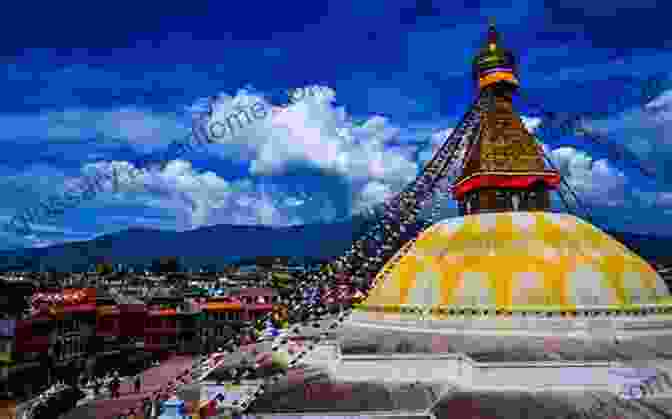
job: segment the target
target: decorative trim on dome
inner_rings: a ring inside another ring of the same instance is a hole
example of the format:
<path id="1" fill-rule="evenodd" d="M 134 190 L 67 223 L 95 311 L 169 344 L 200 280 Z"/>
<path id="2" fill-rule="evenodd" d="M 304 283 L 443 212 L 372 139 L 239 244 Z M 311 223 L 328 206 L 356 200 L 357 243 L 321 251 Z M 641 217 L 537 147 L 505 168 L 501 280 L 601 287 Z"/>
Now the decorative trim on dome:
<path id="1" fill-rule="evenodd" d="M 416 314 L 421 315 L 430 314 L 431 317 L 458 317 L 473 316 L 496 317 L 507 317 L 531 314 L 544 318 L 549 316 L 562 317 L 617 317 L 623 315 L 643 315 L 668 314 L 672 313 L 672 303 L 668 302 L 647 304 L 621 304 L 602 306 L 575 306 L 571 305 L 563 306 L 554 305 L 548 306 L 522 305 L 514 306 L 460 305 L 442 305 L 426 306 L 403 304 L 370 304 L 362 303 L 353 305 L 353 311 L 360 312 L 383 313 Z"/>
<path id="2" fill-rule="evenodd" d="M 554 171 L 545 171 L 543 172 L 478 172 L 468 176 L 456 183 L 453 187 L 453 193 L 455 198 L 459 200 L 467 192 L 474 189 L 486 187 L 513 188 L 527 188 L 537 181 L 543 181 L 548 187 L 553 188 L 557 186 L 561 180 L 560 175 Z"/>

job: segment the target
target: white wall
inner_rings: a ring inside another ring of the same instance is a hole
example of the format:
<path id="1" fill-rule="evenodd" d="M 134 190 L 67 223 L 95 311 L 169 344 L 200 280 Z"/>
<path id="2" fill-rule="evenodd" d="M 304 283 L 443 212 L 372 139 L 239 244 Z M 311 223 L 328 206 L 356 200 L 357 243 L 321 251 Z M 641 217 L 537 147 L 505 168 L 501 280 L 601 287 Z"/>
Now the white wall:
<path id="1" fill-rule="evenodd" d="M 444 354 L 440 355 L 418 354 L 406 354 L 389 356 L 377 355 L 343 356 L 333 375 L 338 379 L 358 381 L 387 381 L 449 383 L 474 389 L 504 390 L 509 389 L 542 390 L 550 386 L 557 389 L 574 390 L 589 387 L 615 392 L 620 391 L 622 386 L 615 376 L 608 372 L 621 364 L 605 362 L 561 362 L 527 363 L 522 362 L 508 363 L 476 363 L 464 354 Z"/>

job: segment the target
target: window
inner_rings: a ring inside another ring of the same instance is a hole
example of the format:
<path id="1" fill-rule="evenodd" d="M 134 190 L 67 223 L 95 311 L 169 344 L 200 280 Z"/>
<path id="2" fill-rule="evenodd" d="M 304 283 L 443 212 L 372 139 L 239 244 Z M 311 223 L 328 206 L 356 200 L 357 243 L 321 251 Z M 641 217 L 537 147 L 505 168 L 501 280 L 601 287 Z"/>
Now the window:
<path id="1" fill-rule="evenodd" d="M 512 207 L 514 211 L 518 211 L 520 207 L 521 199 L 519 193 L 513 193 L 511 197 L 511 199 Z"/>
<path id="2" fill-rule="evenodd" d="M 497 189 L 495 198 L 496 202 L 496 207 L 499 209 L 508 209 L 509 207 L 510 202 L 508 197 L 508 193 L 506 191 L 498 190 Z"/>
<path id="3" fill-rule="evenodd" d="M 527 209 L 532 210 L 534 210 L 538 209 L 538 193 L 535 191 L 530 191 L 527 196 Z"/>

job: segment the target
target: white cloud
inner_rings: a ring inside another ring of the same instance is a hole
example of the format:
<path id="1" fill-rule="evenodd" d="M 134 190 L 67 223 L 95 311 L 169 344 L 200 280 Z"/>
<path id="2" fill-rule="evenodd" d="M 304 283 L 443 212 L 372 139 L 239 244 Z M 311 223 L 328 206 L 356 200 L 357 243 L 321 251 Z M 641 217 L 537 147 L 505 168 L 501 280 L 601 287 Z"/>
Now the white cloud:
<path id="1" fill-rule="evenodd" d="M 140 205 L 174 217 L 176 224 L 163 227 L 181 230 L 220 223 L 283 225 L 332 220 L 343 213 L 342 206 L 349 206 L 348 211 L 355 213 L 389 198 L 415 177 L 420 164 L 426 162 L 454 129 L 428 125 L 418 130 L 398 127 L 387 118 L 380 116 L 370 117 L 361 124 L 354 124 L 344 108 L 333 107 L 334 91 L 330 88 L 289 106 L 282 112 L 270 113 L 271 106 L 259 92 L 250 89 L 239 91 L 235 96 L 219 95 L 215 108 L 215 119 L 224 120 L 236 109 L 247 109 L 259 101 L 267 111 L 266 118 L 256 119 L 209 147 L 208 152 L 227 159 L 250 164 L 250 177 L 229 181 L 214 172 L 196 169 L 187 161 L 175 160 L 161 169 L 138 169 L 126 161 L 99 162 L 85 166 L 82 173 L 111 173 L 115 170 L 120 179 L 118 194 L 113 194 L 112 180 L 105 181 L 105 192 L 96 198 L 95 205 Z M 174 116 L 152 113 L 136 108 L 124 108 L 114 111 L 96 113 L 79 110 L 42 113 L 41 122 L 31 127 L 33 136 L 54 139 L 79 138 L 97 133 L 120 139 L 144 150 L 168 143 L 187 130 Z M 580 197 L 590 202 L 608 206 L 627 204 L 626 188 L 641 201 L 661 206 L 672 205 L 672 193 L 652 193 L 631 187 L 625 174 L 605 159 L 596 160 L 585 152 L 568 147 L 551 150 L 543 146 Z M 278 181 L 283 175 L 300 173 L 301 167 L 336 178 L 344 184 L 350 195 L 345 198 L 333 195 L 318 177 L 312 190 L 300 181 L 292 185 Z M 652 111 L 634 116 L 630 122 L 640 130 L 643 126 L 642 118 L 649 118 L 652 125 L 666 123 L 667 96 L 662 96 L 651 104 Z M 523 124 L 533 132 L 540 125 L 540 119 L 523 117 Z M 203 99 L 188 108 L 192 111 L 205 111 Z M 54 190 L 53 181 L 35 188 Z M 45 171 L 41 179 L 63 179 L 64 175 L 50 177 Z M 627 125 L 628 120 L 626 116 L 611 123 Z M 417 141 L 429 137 L 429 145 Z M 5 115 L 5 122 L 18 123 Z M 38 177 L 31 177 L 32 185 Z"/>
<path id="2" fill-rule="evenodd" d="M 637 163 L 647 169 L 659 181 L 669 183 L 672 179 L 672 90 L 662 92 L 659 96 L 643 107 L 634 107 L 607 119 L 586 121 L 585 125 L 588 130 L 598 133 L 603 137 L 613 150 L 624 150 L 619 153 L 620 160 L 625 160 L 630 164 Z"/>
<path id="3" fill-rule="evenodd" d="M 437 152 L 439 148 L 451 134 L 454 128 L 447 128 L 432 133 L 430 143 L 425 149 L 420 152 L 418 157 L 420 162 L 424 163 L 430 160 L 433 154 Z"/>
<path id="4" fill-rule="evenodd" d="M 284 204 L 287 206 L 292 207 L 304 205 L 305 201 L 298 199 L 297 199 L 293 197 L 286 198 Z"/>
<path id="5" fill-rule="evenodd" d="M 531 117 L 521 116 L 521 117 L 523 124 L 527 130 L 531 132 L 535 132 L 536 130 L 540 125 L 542 121 L 541 118 L 535 117 Z"/>
<path id="6" fill-rule="evenodd" d="M 136 202 L 152 207 L 165 210 L 176 214 L 178 219 L 175 228 L 180 231 L 213 224 L 257 224 L 280 225 L 300 224 L 302 219 L 294 214 L 291 208 L 300 206 L 301 201 L 289 196 L 267 194 L 249 179 L 230 182 L 210 171 L 199 171 L 193 168 L 190 162 L 175 159 L 162 169 L 137 169 L 127 162 L 105 162 L 88 165 L 84 171 L 90 173 L 109 174 L 115 168 L 120 179 L 120 193 L 136 193 Z M 107 190 L 112 191 L 112 183 L 108 181 L 106 185 Z"/>
<path id="7" fill-rule="evenodd" d="M 361 197 L 356 205 L 355 212 L 358 212 L 381 202 L 391 197 L 393 193 L 390 186 L 374 180 L 366 183 L 361 192 Z"/>
<path id="8" fill-rule="evenodd" d="M 417 162 L 413 161 L 411 150 L 402 147 L 390 148 L 385 146 L 398 138 L 401 129 L 395 126 L 386 118 L 374 115 L 359 126 L 354 125 L 343 108 L 336 108 L 332 104 L 336 92 L 323 86 L 320 92 L 288 106 L 283 112 L 273 114 L 269 111 L 271 106 L 262 95 L 250 90 L 241 89 L 235 97 L 224 94 L 219 95 L 215 103 L 212 121 L 231 121 L 225 136 L 217 141 L 221 143 L 212 147 L 215 153 L 220 152 L 228 158 L 250 161 L 250 173 L 254 176 L 269 176 L 285 174 L 299 166 L 310 167 L 341 176 L 360 189 L 353 191 L 355 207 L 360 200 L 369 199 L 362 196 L 363 186 L 372 181 L 376 181 L 394 190 L 398 190 L 415 177 L 418 169 Z M 254 103 L 268 111 L 266 117 L 247 122 L 252 119 L 239 112 L 243 111 L 252 116 Z M 231 117 L 237 114 L 247 123 L 240 125 Z M 193 109 L 204 110 L 195 105 Z"/>
<path id="9" fill-rule="evenodd" d="M 627 181 L 625 174 L 611 166 L 606 159 L 595 160 L 586 153 L 570 147 L 560 147 L 550 152 L 551 159 L 559 171 L 564 175 L 567 182 L 579 196 L 594 203 L 601 203 L 607 205 L 612 205 L 623 202 L 625 189 Z"/>

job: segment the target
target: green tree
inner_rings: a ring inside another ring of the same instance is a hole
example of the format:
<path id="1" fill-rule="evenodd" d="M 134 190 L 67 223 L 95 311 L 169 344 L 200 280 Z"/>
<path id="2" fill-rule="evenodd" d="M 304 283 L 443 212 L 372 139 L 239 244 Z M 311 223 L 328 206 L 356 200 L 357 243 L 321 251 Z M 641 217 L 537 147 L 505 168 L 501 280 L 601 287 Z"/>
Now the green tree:
<path id="1" fill-rule="evenodd" d="M 181 272 L 181 264 L 178 257 L 172 256 L 170 257 L 163 257 L 156 259 L 152 261 L 152 265 L 151 272 L 158 274 L 163 274 L 171 272 Z"/>
<path id="2" fill-rule="evenodd" d="M 18 317 L 22 313 L 29 312 L 31 307 L 30 300 L 31 297 L 35 291 L 35 287 L 29 283 L 22 284 L 19 286 L 7 283 L 4 279 L 0 279 L 0 313 L 3 313 Z"/>
<path id="3" fill-rule="evenodd" d="M 255 258 L 255 264 L 259 267 L 266 269 L 267 269 L 271 268 L 274 263 L 276 258 L 271 256 L 259 256 Z"/>
<path id="4" fill-rule="evenodd" d="M 273 272 L 271 275 L 271 285 L 275 288 L 288 288 L 293 281 L 293 277 L 290 274 L 278 272 Z"/>
<path id="5" fill-rule="evenodd" d="M 207 263 L 209 264 L 205 264 L 202 269 L 203 269 L 205 273 L 212 274 L 214 274 L 218 272 L 218 268 L 216 264 L 214 263 Z"/>
<path id="6" fill-rule="evenodd" d="M 106 275 L 110 274 L 114 272 L 114 269 L 111 263 L 98 263 L 96 267 L 96 272 L 101 275 Z"/>

